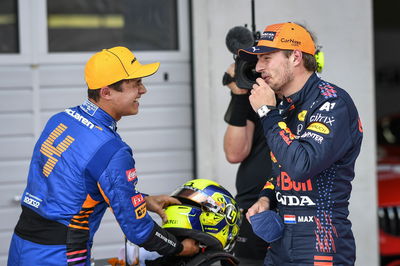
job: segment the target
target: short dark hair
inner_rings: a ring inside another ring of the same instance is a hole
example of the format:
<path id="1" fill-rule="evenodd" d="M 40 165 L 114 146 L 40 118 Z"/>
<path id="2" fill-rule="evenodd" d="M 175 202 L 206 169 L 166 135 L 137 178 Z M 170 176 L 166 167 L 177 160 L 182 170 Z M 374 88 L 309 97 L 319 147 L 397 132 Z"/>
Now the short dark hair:
<path id="1" fill-rule="evenodd" d="M 98 89 L 88 89 L 87 94 L 89 99 L 93 99 L 96 103 L 100 98 L 100 88 Z M 108 86 L 117 91 L 122 91 L 122 85 L 125 80 L 121 80 L 121 81 L 116 82 Z"/>
<path id="2" fill-rule="evenodd" d="M 303 58 L 303 64 L 307 71 L 314 72 L 317 70 L 317 63 L 314 55 L 302 52 Z M 293 50 L 282 50 L 287 58 L 293 53 Z"/>

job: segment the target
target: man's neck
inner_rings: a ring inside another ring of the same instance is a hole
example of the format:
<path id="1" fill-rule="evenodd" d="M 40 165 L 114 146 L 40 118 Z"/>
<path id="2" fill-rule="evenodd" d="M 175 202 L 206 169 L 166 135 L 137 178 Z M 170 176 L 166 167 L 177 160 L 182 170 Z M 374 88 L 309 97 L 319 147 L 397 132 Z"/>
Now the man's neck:
<path id="1" fill-rule="evenodd" d="M 295 77 L 288 85 L 283 91 L 284 96 L 287 97 L 288 97 L 296 93 L 302 89 L 307 81 L 313 73 L 314 72 L 309 72 L 305 71 L 301 73 L 295 75 Z"/>

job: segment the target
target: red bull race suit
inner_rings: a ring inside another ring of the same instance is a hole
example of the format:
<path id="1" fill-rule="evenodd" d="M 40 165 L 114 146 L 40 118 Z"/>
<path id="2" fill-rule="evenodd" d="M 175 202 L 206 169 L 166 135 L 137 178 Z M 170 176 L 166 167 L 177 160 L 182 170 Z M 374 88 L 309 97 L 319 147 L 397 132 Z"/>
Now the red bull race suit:
<path id="1" fill-rule="evenodd" d="M 156 251 L 161 254 L 175 254 L 180 252 L 183 246 L 176 238 L 156 224 L 147 212 L 144 196 L 135 187 L 138 181 L 131 149 L 121 138 L 116 131 L 116 121 L 108 114 L 88 100 L 83 104 L 54 115 L 48 122 L 35 146 L 30 166 L 27 186 L 22 196 L 22 213 L 15 229 L 9 252 L 8 265 L 90 265 L 90 251 L 94 234 L 98 228 L 106 207 L 110 207 L 127 239 L 134 243 L 151 251 Z"/>
<path id="2" fill-rule="evenodd" d="M 276 207 L 285 225 L 283 236 L 280 240 L 273 242 L 266 258 L 265 265 L 353 265 L 355 261 L 355 243 L 351 228 L 351 223 L 348 219 L 348 204 L 352 187 L 351 182 L 354 177 L 354 168 L 356 159 L 359 154 L 362 140 L 363 131 L 357 110 L 350 96 L 343 89 L 322 80 L 314 72 L 300 91 L 282 101 L 278 109 L 270 111 L 267 116 L 261 118 L 267 143 L 271 150 L 271 156 L 273 163 L 273 172 L 272 179 L 266 183 L 260 195 L 268 197 L 271 201 L 271 208 Z"/>

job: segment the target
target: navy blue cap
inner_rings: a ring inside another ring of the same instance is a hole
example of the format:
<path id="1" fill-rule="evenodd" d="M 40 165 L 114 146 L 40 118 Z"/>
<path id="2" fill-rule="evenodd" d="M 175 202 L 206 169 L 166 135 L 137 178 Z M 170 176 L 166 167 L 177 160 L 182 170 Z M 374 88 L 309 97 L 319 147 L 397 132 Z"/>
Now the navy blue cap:
<path id="1" fill-rule="evenodd" d="M 254 233 L 265 241 L 270 243 L 275 241 L 281 238 L 283 234 L 284 225 L 281 217 L 274 211 L 269 210 L 262 212 L 258 213 L 252 216 L 250 216 L 250 220 Z"/>

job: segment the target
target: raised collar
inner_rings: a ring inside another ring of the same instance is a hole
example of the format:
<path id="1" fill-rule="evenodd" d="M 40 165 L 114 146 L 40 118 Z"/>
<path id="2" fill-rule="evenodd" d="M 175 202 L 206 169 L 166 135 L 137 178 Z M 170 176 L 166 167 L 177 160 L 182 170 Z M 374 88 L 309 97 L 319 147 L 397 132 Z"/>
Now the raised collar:
<path id="1" fill-rule="evenodd" d="M 115 119 L 113 118 L 106 112 L 90 101 L 90 100 L 86 99 L 79 107 L 83 111 L 105 126 L 111 129 L 111 130 L 116 131 L 117 129 L 117 123 Z"/>
<path id="2" fill-rule="evenodd" d="M 284 100 L 283 106 L 295 106 L 302 103 L 306 102 L 308 100 L 312 100 L 316 99 L 317 95 L 319 92 L 319 90 L 315 90 L 316 84 L 320 81 L 320 77 L 315 73 L 313 73 L 306 82 L 302 88 L 302 89 L 288 97 L 284 98 L 283 102 Z M 295 108 L 293 107 L 294 108 L 289 108 L 291 109 Z"/>

